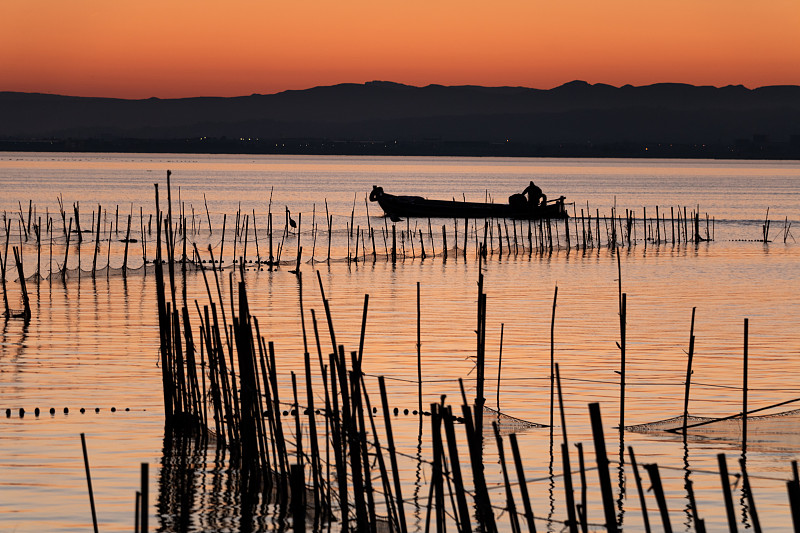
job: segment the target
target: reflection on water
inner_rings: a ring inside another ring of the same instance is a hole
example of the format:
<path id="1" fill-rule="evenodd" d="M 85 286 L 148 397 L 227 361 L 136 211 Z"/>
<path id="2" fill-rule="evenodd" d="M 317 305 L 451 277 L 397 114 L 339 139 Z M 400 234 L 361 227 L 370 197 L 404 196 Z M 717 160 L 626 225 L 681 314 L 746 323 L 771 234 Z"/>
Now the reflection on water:
<path id="1" fill-rule="evenodd" d="M 458 378 L 474 393 L 476 234 L 470 224 L 467 257 L 463 256 L 464 221 L 432 221 L 435 258 L 429 253 L 428 221 L 408 222 L 405 257 L 391 262 L 391 224 L 371 210 L 368 218 L 360 195 L 376 183 L 390 191 L 446 198 L 463 191 L 469 200 L 513 191 L 535 173 L 547 191 L 564 191 L 577 207 L 608 212 L 615 205 L 655 213 L 655 205 L 699 207 L 717 218 L 714 243 L 643 243 L 641 222 L 637 226 L 638 244 L 622 248 L 557 249 L 546 253 L 514 252 L 513 230 L 503 228 L 503 254 L 490 254 L 483 265 L 487 298 L 487 373 L 497 371 L 501 327 L 503 412 L 523 421 L 547 424 L 550 418 L 550 334 L 553 287 L 559 286 L 558 312 L 554 326 L 554 351 L 564 383 L 566 419 L 573 443 L 591 442 L 587 403 L 600 401 L 610 427 L 618 419 L 619 379 L 618 259 L 628 300 L 625 421 L 636 425 L 682 414 L 690 309 L 698 307 L 691 412 L 694 416 L 721 417 L 741 411 L 742 318 L 750 317 L 750 407 L 757 408 L 800 397 L 798 351 L 800 252 L 792 238 L 757 243 L 767 205 L 778 221 L 800 219 L 800 166 L 780 163 L 603 161 L 322 158 L 228 158 L 169 156 L 62 156 L 47 161 L 34 155 L 19 163 L 0 158 L 7 220 L 19 220 L 17 200 L 31 199 L 42 221 L 41 271 L 61 272 L 65 238 L 56 224 L 52 255 L 44 221 L 58 212 L 55 194 L 63 192 L 65 205 L 80 201 L 82 228 L 89 228 L 98 202 L 106 212 L 95 276 L 91 276 L 95 238 L 70 245 L 67 275 L 29 281 L 33 319 L 0 323 L 0 413 L 12 409 L 0 432 L 0 529 L 82 531 L 91 526 L 77 434 L 87 433 L 101 531 L 131 529 L 139 462 L 154 464 L 152 522 L 162 531 L 255 530 L 288 528 L 288 513 L 269 492 L 242 492 L 243 480 L 224 452 L 192 436 L 164 433 L 153 271 L 142 262 L 143 248 L 151 258 L 155 236 L 148 231 L 153 184 L 169 164 L 180 187 L 188 233 L 204 256 L 209 243 L 231 265 L 237 206 L 258 219 L 258 253 L 251 219 L 248 225 L 248 257 L 268 256 L 266 224 L 270 188 L 274 185 L 275 251 L 283 240 L 283 264 L 273 271 L 254 263 L 245 274 L 252 312 L 259 320 L 262 334 L 275 343 L 282 398 L 291 398 L 291 373 L 305 376 L 303 327 L 311 310 L 322 316 L 321 295 L 315 283 L 299 286 L 293 270 L 298 247 L 303 246 L 305 280 L 320 273 L 336 326 L 337 342 L 351 349 L 359 345 L 364 294 L 370 294 L 364 349 L 365 384 L 373 398 L 379 398 L 376 376 L 386 375 L 395 436 L 413 530 L 424 530 L 430 471 L 420 460 L 430 456 L 430 441 L 419 417 L 402 413 L 417 408 L 416 283 L 421 287 L 421 350 L 425 405 L 460 395 Z M 641 464 L 658 463 L 673 521 L 689 529 L 690 509 L 700 509 L 710 531 L 727 527 L 715 454 L 740 454 L 740 440 L 627 432 L 619 438 L 620 456 L 615 462 L 617 523 L 634 532 L 645 528 L 622 445 L 633 447 Z M 759 433 L 755 422 L 748 427 L 747 469 L 762 526 L 772 531 L 789 530 L 785 480 L 800 451 L 795 441 Z M 559 532 L 566 518 L 561 478 L 553 470 L 562 460 L 550 428 L 532 428 L 518 435 L 537 527 Z M 137 243 L 130 243 L 126 276 L 120 275 L 125 253 L 114 208 L 126 215 L 144 205 L 143 219 L 133 218 Z M 177 281 L 191 308 L 207 301 L 203 276 L 189 268 Z M 603 516 L 596 469 L 587 469 L 587 515 L 593 524 Z M 368 232 L 358 241 L 360 262 L 347 262 L 354 194 L 358 195 L 353 225 L 375 231 L 376 256 Z M 13 222 L 11 242 L 22 241 L 26 275 L 36 272 L 37 248 Z M 500 486 L 503 478 L 491 439 L 484 448 L 486 482 Z M 301 232 L 282 236 L 284 204 L 302 217 Z M 740 481 L 737 522 L 753 526 L 753 519 Z M 324 262 L 327 251 L 326 201 L 334 220 L 332 262 Z M 10 277 L 8 292 L 12 307 L 20 307 L 20 286 Z M 777 434 L 800 435 L 789 418 L 779 418 Z M 223 294 L 228 294 L 232 269 L 226 268 L 219 277 Z M 418 247 L 420 228 L 429 257 L 421 260 Z M 443 257 L 442 223 L 446 226 L 448 258 Z M 212 233 L 205 213 L 202 193 L 207 194 Z M 493 489 L 492 501 L 502 502 L 502 490 Z M 587 464 L 593 464 L 593 448 L 586 445 Z M 656 508 L 652 493 L 646 494 L 651 512 Z M 497 394 L 490 379 L 485 396 Z M 223 215 L 228 222 L 222 246 Z"/>

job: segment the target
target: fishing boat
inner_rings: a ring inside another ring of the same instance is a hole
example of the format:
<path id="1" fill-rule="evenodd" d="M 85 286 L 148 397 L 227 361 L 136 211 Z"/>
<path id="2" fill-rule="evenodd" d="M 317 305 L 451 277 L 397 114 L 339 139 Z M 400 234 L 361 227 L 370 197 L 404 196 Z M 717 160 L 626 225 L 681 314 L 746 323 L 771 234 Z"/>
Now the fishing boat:
<path id="1" fill-rule="evenodd" d="M 445 218 L 508 218 L 528 220 L 549 219 L 563 219 L 568 218 L 563 196 L 553 200 L 545 201 L 536 206 L 531 206 L 523 194 L 516 194 L 511 196 L 508 203 L 486 203 L 449 200 L 432 200 L 417 196 L 404 196 L 385 193 L 382 187 L 374 186 L 369 196 L 370 200 L 379 204 L 387 216 L 393 219 L 414 217 Z"/>

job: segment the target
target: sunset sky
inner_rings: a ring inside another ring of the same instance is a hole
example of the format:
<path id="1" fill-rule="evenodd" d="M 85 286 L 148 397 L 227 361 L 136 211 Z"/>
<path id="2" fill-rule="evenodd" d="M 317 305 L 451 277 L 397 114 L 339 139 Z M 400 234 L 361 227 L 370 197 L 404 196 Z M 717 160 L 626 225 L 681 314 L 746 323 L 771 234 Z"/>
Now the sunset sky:
<path id="1" fill-rule="evenodd" d="M 401 2 L 355 0 L 288 2 L 261 0 L 1 0 L 0 5 L 0 90 L 127 98 L 248 95 L 347 82 L 386 80 L 415 85 L 439 84 L 450 85 L 524 86 L 547 89 L 578 78 L 593 83 L 645 85 L 662 81 L 710 85 L 743 84 L 748 87 L 800 83 L 800 0 L 605 0 L 564 0 L 552 3 L 539 0 L 456 1 L 450 0 L 408 0 Z"/>

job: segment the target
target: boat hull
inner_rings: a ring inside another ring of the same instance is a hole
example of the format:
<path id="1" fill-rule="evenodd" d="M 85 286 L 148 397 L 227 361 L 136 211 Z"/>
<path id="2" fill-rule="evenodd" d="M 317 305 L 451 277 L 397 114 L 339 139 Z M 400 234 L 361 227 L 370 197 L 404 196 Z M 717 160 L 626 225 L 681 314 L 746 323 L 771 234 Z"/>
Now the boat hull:
<path id="1" fill-rule="evenodd" d="M 401 196 L 384 193 L 381 188 L 376 187 L 370 195 L 370 200 L 377 202 L 387 216 L 394 218 L 411 218 L 415 217 L 428 218 L 508 218 L 528 220 L 549 219 L 563 219 L 569 217 L 564 207 L 563 197 L 545 205 L 532 208 L 526 204 L 520 205 L 467 202 L 440 200 L 432 200 L 417 196 Z"/>

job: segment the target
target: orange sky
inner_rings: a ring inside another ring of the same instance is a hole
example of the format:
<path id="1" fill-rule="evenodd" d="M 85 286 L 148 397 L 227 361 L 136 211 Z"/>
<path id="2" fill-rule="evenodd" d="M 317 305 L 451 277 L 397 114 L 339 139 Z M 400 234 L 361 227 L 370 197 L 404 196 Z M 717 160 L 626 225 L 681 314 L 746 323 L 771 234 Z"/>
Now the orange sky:
<path id="1" fill-rule="evenodd" d="M 388 80 L 415 85 L 440 84 L 506 85 L 550 88 L 575 79 L 619 85 L 676 82 L 713 85 L 743 84 L 749 87 L 800 83 L 800 0 L 565 0 L 545 2 L 538 0 L 406 0 L 400 3 L 375 0 L 311 0 L 305 1 L 235 0 L 1 0 L 0 5 L 0 90 L 127 98 L 246 95 L 340 83 Z"/>

